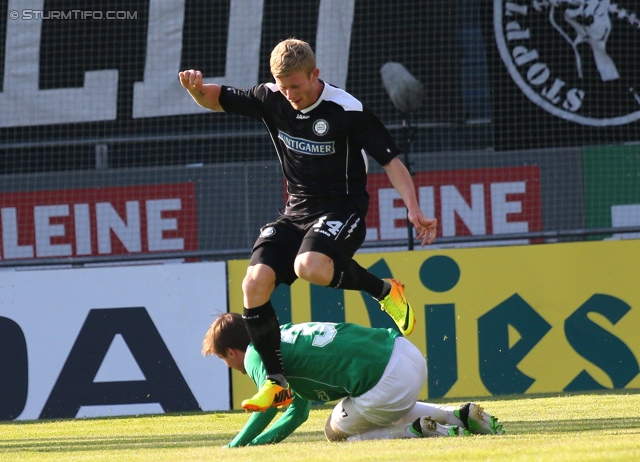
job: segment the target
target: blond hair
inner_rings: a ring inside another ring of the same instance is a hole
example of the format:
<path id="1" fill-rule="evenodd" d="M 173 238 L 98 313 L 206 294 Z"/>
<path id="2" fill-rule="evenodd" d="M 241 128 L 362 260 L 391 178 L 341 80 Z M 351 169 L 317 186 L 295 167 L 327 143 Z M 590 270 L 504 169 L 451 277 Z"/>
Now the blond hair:
<path id="1" fill-rule="evenodd" d="M 270 60 L 270 68 L 271 72 L 274 77 L 285 77 L 295 72 L 299 71 L 309 75 L 316 67 L 316 63 L 314 53 L 308 43 L 299 39 L 290 38 L 277 44 L 271 53 Z"/>

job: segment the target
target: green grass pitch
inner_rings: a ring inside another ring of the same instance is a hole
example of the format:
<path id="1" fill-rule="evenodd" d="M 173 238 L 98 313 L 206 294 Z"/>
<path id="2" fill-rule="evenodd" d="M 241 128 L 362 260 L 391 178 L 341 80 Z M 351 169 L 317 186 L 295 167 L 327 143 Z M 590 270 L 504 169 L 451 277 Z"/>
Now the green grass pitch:
<path id="1" fill-rule="evenodd" d="M 415 461 L 419 460 L 448 461 L 629 461 L 640 460 L 640 390 L 625 390 L 616 392 L 476 399 L 489 412 L 497 416 L 504 425 L 506 435 L 376 441 L 352 443 L 329 443 L 324 440 L 323 429 L 331 408 L 327 406 L 313 407 L 309 420 L 284 442 L 276 445 L 228 449 L 223 447 L 244 424 L 247 414 L 240 412 L 230 412 L 156 415 L 51 421 L 7 422 L 0 423 L 0 461 L 217 461 L 222 460 L 267 462 L 318 461 Z"/>

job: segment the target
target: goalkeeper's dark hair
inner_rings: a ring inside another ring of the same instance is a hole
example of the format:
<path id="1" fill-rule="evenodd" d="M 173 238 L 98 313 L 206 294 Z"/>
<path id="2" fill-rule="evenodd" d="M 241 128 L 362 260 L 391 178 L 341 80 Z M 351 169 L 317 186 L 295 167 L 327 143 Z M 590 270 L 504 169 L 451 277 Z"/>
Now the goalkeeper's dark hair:
<path id="1" fill-rule="evenodd" d="M 216 354 L 226 358 L 228 348 L 245 351 L 251 341 L 245 325 L 244 320 L 240 314 L 234 313 L 223 313 L 210 326 L 204 338 L 202 346 L 202 351 L 203 355 L 211 355 Z"/>

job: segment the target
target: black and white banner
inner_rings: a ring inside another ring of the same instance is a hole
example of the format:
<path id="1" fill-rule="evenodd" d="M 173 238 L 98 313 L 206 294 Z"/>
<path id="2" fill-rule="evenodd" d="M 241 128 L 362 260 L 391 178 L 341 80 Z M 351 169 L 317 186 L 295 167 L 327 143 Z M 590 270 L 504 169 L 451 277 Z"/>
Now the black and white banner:
<path id="1" fill-rule="evenodd" d="M 205 81 L 247 88 L 271 78 L 268 65 L 270 51 L 279 40 L 293 36 L 309 41 L 314 48 L 322 79 L 343 88 L 357 86 L 358 96 L 372 103 L 372 93 L 387 100 L 379 75 L 381 65 L 390 60 L 400 60 L 419 78 L 432 83 L 427 97 L 446 99 L 449 113 L 459 106 L 459 87 L 453 85 L 459 63 L 443 58 L 456 56 L 455 30 L 443 21 L 455 14 L 455 6 L 422 5 L 409 9 L 415 2 L 403 1 L 401 5 L 382 1 L 326 0 L 311 3 L 292 0 L 235 0 L 203 3 L 192 0 L 95 0 L 79 2 L 60 0 L 8 0 L 0 9 L 6 23 L 4 42 L 4 73 L 0 77 L 0 127 L 19 127 L 139 119 L 205 113 L 185 93 L 178 80 L 177 73 L 186 67 L 203 70 Z"/>
<path id="2" fill-rule="evenodd" d="M 483 25 L 490 66 L 496 149 L 512 149 L 550 146 L 595 144 L 636 140 L 640 123 L 640 19 L 640 2 L 632 0 L 614 3 L 607 0 L 496 0 L 484 3 Z"/>

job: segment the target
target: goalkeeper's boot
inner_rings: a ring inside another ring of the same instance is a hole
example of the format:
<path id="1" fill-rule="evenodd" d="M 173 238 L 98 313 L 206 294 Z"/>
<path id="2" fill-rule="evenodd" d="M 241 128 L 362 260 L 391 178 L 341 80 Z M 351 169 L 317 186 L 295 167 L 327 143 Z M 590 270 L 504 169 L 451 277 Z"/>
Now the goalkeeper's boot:
<path id="1" fill-rule="evenodd" d="M 502 424 L 498 422 L 498 419 L 489 414 L 480 406 L 474 403 L 466 403 L 456 410 L 454 410 L 454 415 L 461 420 L 468 431 L 473 434 L 481 434 L 502 435 L 504 432 Z"/>
<path id="2" fill-rule="evenodd" d="M 428 415 L 417 419 L 411 424 L 410 431 L 418 436 L 427 437 L 439 437 L 446 436 L 444 437 L 459 436 L 471 436 L 470 432 L 463 428 L 455 425 L 445 425 L 438 423 L 430 418 Z"/>
<path id="3" fill-rule="evenodd" d="M 258 391 L 252 398 L 244 400 L 241 407 L 247 411 L 256 412 L 263 412 L 272 407 L 285 407 L 292 403 L 292 393 L 289 387 L 284 388 L 274 381 L 267 379 Z"/>
<path id="4" fill-rule="evenodd" d="M 416 320 L 414 312 L 412 308 L 407 301 L 404 294 L 404 285 L 395 279 L 384 279 L 391 284 L 391 289 L 389 293 L 384 299 L 380 301 L 381 309 L 389 314 L 396 324 L 403 335 L 410 335 L 413 331 Z"/>

